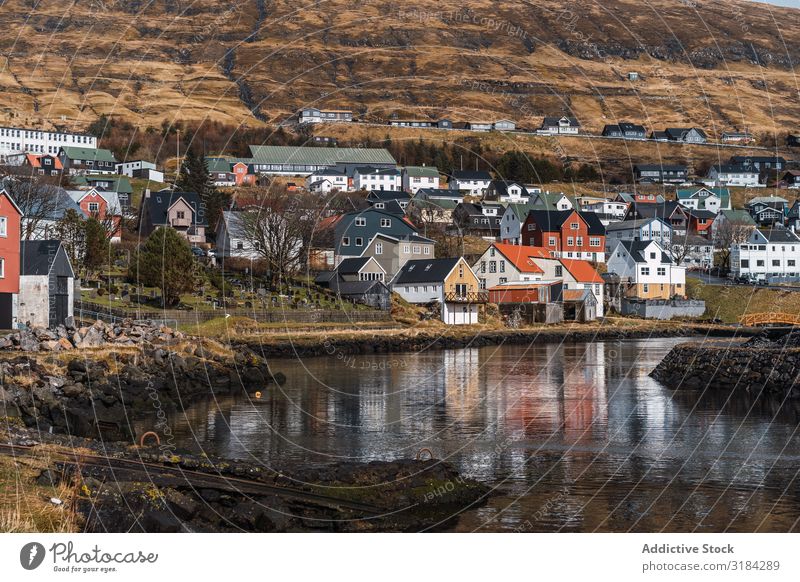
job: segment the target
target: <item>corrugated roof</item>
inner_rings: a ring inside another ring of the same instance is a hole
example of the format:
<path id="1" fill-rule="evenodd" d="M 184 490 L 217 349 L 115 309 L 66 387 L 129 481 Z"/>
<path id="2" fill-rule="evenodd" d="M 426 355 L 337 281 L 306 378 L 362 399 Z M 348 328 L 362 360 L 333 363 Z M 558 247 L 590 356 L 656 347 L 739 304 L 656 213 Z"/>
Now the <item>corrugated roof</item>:
<path id="1" fill-rule="evenodd" d="M 552 254 L 546 249 L 540 247 L 517 245 L 502 243 L 494 243 L 494 247 L 522 273 L 541 273 L 545 272 L 541 268 L 535 261 L 536 258 L 552 258 Z"/>
<path id="2" fill-rule="evenodd" d="M 66 154 L 69 159 L 89 160 L 111 162 L 117 162 L 117 161 L 112 152 L 107 149 L 101 149 L 85 148 L 69 146 L 62 146 L 61 148 Z"/>
<path id="3" fill-rule="evenodd" d="M 561 262 L 577 282 L 586 283 L 603 283 L 604 281 L 588 261 L 565 259 L 561 259 Z"/>
<path id="4" fill-rule="evenodd" d="M 394 280 L 393 284 L 423 283 L 442 282 L 457 264 L 461 258 L 441 258 L 439 259 L 425 259 L 408 261 L 403 267 Z"/>
<path id="5" fill-rule="evenodd" d="M 252 158 L 251 162 L 259 164 L 289 164 L 331 166 L 342 163 L 357 164 L 396 164 L 395 158 L 384 148 L 354 148 L 287 146 L 250 145 L 250 149 Z"/>

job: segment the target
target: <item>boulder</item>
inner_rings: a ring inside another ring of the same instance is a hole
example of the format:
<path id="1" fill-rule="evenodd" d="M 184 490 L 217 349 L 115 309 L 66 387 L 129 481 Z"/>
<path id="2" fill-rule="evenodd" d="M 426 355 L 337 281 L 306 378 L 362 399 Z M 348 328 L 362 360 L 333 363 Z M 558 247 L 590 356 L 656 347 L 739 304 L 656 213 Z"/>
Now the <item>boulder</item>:
<path id="1" fill-rule="evenodd" d="M 39 351 L 58 351 L 63 348 L 60 343 L 53 339 L 42 341 L 39 345 Z"/>
<path id="2" fill-rule="evenodd" d="M 18 337 L 19 346 L 22 351 L 30 352 L 34 352 L 39 350 L 39 341 L 36 337 L 31 331 L 27 330 L 21 330 Z"/>

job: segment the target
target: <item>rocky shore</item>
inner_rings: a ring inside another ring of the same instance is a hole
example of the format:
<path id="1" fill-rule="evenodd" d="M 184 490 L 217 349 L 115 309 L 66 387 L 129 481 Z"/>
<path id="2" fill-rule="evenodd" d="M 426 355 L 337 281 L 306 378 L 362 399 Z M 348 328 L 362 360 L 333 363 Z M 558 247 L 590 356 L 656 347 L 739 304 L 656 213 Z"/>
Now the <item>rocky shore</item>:
<path id="1" fill-rule="evenodd" d="M 76 329 L 62 328 L 54 332 L 36 329 L 12 335 L 10 349 L 0 352 L 0 415 L 21 419 L 26 426 L 36 427 L 40 430 L 108 440 L 133 442 L 139 436 L 132 433 L 131 420 L 144 417 L 155 417 L 157 422 L 173 411 L 187 406 L 197 400 L 211 396 L 256 391 L 271 383 L 283 383 L 283 374 L 273 373 L 263 357 L 247 349 L 232 350 L 211 340 L 184 337 L 182 333 L 164 327 L 133 324 L 112 326 L 99 321 L 92 326 Z M 34 345 L 40 346 L 34 354 Z"/>
<path id="2" fill-rule="evenodd" d="M 729 390 L 744 391 L 758 397 L 800 398 L 800 332 L 791 333 L 766 331 L 746 341 L 733 342 L 727 341 L 710 341 L 682 344 L 673 348 L 650 375 L 673 389 L 704 390 Z"/>

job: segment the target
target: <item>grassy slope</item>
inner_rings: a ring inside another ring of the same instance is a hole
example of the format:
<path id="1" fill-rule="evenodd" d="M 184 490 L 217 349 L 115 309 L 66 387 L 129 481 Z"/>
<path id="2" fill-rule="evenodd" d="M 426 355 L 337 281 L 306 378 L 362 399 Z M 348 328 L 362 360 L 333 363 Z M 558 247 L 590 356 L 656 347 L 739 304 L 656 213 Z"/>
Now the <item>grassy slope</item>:
<path id="1" fill-rule="evenodd" d="M 800 292 L 786 291 L 739 286 L 707 285 L 691 278 L 687 282 L 688 294 L 690 298 L 701 299 L 706 302 L 706 316 L 718 318 L 727 323 L 735 323 L 744 315 L 753 313 L 776 312 L 800 313 Z"/>

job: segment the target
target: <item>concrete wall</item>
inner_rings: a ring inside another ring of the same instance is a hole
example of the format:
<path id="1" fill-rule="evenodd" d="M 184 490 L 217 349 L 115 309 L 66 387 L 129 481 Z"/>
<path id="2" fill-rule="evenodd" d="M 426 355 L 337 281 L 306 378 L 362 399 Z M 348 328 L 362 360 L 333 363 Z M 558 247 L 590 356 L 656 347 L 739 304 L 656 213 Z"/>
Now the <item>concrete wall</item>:
<path id="1" fill-rule="evenodd" d="M 623 299 L 621 309 L 623 315 L 637 315 L 644 318 L 661 319 L 671 319 L 675 317 L 701 317 L 705 312 L 705 302 L 696 300 L 652 300 L 642 301 Z"/>

